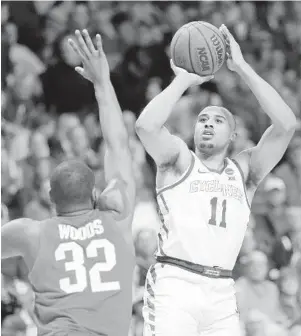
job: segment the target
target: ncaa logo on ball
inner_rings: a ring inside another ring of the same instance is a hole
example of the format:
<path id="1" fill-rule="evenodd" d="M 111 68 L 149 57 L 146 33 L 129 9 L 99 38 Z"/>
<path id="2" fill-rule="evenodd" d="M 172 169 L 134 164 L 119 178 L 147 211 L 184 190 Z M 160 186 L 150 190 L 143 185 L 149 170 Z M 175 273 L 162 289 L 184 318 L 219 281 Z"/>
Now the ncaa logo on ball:
<path id="1" fill-rule="evenodd" d="M 233 175 L 234 174 L 234 170 L 231 168 L 227 168 L 225 171 L 225 173 L 229 175 Z"/>
<path id="2" fill-rule="evenodd" d="M 205 47 L 201 47 L 203 48 L 197 48 L 198 57 L 199 59 L 202 71 L 206 71 L 211 69 L 210 68 L 208 58 L 208 54 Z"/>

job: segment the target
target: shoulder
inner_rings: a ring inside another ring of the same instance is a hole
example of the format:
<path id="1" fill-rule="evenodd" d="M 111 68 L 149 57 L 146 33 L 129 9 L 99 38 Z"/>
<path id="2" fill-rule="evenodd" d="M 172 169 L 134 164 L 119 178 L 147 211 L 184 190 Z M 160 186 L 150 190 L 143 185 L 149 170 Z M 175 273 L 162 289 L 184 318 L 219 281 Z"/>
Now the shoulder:
<path id="1" fill-rule="evenodd" d="M 127 193 L 127 187 L 125 182 L 121 179 L 116 178 L 111 180 L 105 190 L 100 194 L 96 197 L 96 206 L 99 210 L 106 211 L 116 220 L 122 220 L 130 216 L 133 212 L 134 202 L 130 198 L 130 197 Z"/>
<path id="2" fill-rule="evenodd" d="M 2 226 L 1 230 L 2 244 L 5 257 L 4 258 L 12 256 L 22 255 L 26 255 L 30 250 L 32 246 L 36 244 L 39 240 L 41 227 L 39 222 L 26 218 L 21 218 L 9 222 Z"/>
<path id="3" fill-rule="evenodd" d="M 231 159 L 242 172 L 246 182 L 247 179 L 249 175 L 249 168 L 250 154 L 249 150 L 245 150 L 236 155 L 232 158 Z"/>
<path id="4" fill-rule="evenodd" d="M 19 236 L 21 240 L 25 240 L 24 241 L 32 239 L 39 235 L 40 231 L 40 222 L 29 218 L 20 218 L 12 221 L 4 225 L 1 229 L 5 231 L 6 229 L 12 234 Z"/>
<path id="5" fill-rule="evenodd" d="M 186 180 L 193 170 L 196 161 L 196 157 L 194 153 L 188 150 L 188 155 L 183 161 L 183 157 L 180 162 L 169 164 L 164 166 L 158 167 L 157 172 L 156 185 L 158 193 L 168 189 L 169 189 L 181 183 Z"/>
<path id="6" fill-rule="evenodd" d="M 131 225 L 133 220 L 133 215 L 129 215 L 129 216 L 123 219 L 118 219 L 121 217 L 114 211 L 110 210 L 106 210 L 102 211 L 98 210 L 102 219 L 107 222 L 115 236 L 123 237 L 122 238 L 132 249 L 133 247 L 133 238 L 132 229 Z"/>
<path id="7" fill-rule="evenodd" d="M 31 224 L 35 222 L 35 221 L 29 218 L 19 218 L 10 221 L 4 225 L 3 225 L 1 229 L 2 231 L 11 230 L 11 231 L 19 229 L 25 229 L 30 228 Z"/>
<path id="8" fill-rule="evenodd" d="M 180 138 L 176 136 L 172 135 L 174 144 L 174 146 L 178 148 L 178 151 L 166 161 L 160 164 L 157 164 L 158 171 L 163 172 L 163 173 L 169 171 L 176 171 L 181 174 L 182 173 L 189 167 L 192 158 L 191 157 L 193 152 L 189 149 L 186 143 Z"/>

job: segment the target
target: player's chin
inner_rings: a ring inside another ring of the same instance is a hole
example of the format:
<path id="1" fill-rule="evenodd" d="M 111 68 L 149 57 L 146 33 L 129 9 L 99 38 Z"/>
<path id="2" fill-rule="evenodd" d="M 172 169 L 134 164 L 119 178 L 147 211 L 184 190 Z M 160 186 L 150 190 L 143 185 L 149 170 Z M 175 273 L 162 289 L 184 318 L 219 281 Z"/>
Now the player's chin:
<path id="1" fill-rule="evenodd" d="M 215 147 L 214 143 L 211 141 L 200 141 L 197 146 L 199 151 L 201 152 L 208 153 L 213 151 Z"/>

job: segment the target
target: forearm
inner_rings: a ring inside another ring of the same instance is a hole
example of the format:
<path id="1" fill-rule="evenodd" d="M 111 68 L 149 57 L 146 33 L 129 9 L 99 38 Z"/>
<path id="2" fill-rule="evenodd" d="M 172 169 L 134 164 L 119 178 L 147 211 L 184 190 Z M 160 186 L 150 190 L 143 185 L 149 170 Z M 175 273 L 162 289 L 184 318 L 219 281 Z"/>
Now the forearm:
<path id="1" fill-rule="evenodd" d="M 288 131 L 294 128 L 296 124 L 296 118 L 293 112 L 289 106 L 285 102 L 273 87 L 260 77 L 247 63 L 243 63 L 238 69 L 237 72 L 249 87 L 253 93 L 256 97 L 262 108 L 265 112 L 271 118 L 273 125 L 281 131 Z"/>
<path id="2" fill-rule="evenodd" d="M 96 99 L 98 104 L 99 114 L 99 118 L 103 136 L 106 145 L 111 146 L 118 145 L 122 142 L 126 143 L 128 138 L 126 129 L 124 123 L 121 109 L 119 104 L 113 87 L 110 81 L 106 85 L 98 86 L 94 86 Z"/>
<path id="3" fill-rule="evenodd" d="M 156 130 L 161 128 L 165 124 L 172 112 L 175 105 L 185 91 L 189 88 L 190 84 L 185 78 L 184 76 L 178 75 L 174 79 L 170 85 L 163 91 L 154 98 L 145 108 L 139 117 L 136 123 L 136 127 L 146 129 L 150 131 Z"/>

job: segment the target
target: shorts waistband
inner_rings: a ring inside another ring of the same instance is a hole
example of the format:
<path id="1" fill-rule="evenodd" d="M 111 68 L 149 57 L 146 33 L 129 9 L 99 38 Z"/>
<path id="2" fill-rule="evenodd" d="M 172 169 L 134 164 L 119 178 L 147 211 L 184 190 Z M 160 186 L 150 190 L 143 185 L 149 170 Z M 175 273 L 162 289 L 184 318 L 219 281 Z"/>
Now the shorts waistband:
<path id="1" fill-rule="evenodd" d="M 195 264 L 191 262 L 179 259 L 173 257 L 163 256 L 156 256 L 156 258 L 157 262 L 165 264 L 173 265 L 188 271 L 208 277 L 213 278 L 232 278 L 232 271 L 230 270 L 223 269 L 216 266 L 215 267 L 205 266 L 197 264 Z"/>

